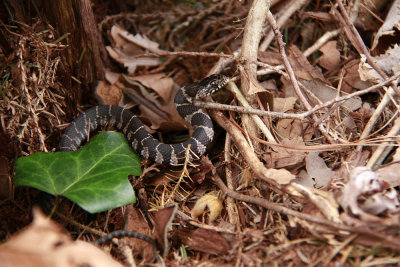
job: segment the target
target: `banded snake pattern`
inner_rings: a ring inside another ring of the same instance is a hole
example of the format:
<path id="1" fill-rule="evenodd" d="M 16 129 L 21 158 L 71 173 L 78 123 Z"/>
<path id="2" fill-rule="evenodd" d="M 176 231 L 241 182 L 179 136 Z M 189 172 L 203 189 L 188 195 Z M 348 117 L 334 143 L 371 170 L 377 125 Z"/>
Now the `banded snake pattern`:
<path id="1" fill-rule="evenodd" d="M 178 113 L 190 124 L 193 129 L 193 133 L 191 137 L 184 142 L 176 144 L 165 144 L 154 138 L 145 128 L 142 122 L 130 111 L 121 107 L 108 105 L 102 105 L 90 108 L 75 119 L 67 128 L 61 138 L 59 146 L 60 151 L 73 151 L 78 149 L 82 143 L 86 141 L 90 133 L 106 125 L 112 126 L 123 133 L 134 150 L 143 157 L 161 164 L 177 165 L 185 162 L 186 151 L 189 144 L 192 152 L 198 157 L 204 154 L 209 143 L 213 140 L 214 132 L 212 121 L 209 115 L 202 109 L 191 104 L 194 99 L 199 99 L 211 94 L 225 86 L 228 82 L 228 78 L 220 74 L 210 76 L 190 85 L 183 86 L 177 93 L 174 100 Z"/>

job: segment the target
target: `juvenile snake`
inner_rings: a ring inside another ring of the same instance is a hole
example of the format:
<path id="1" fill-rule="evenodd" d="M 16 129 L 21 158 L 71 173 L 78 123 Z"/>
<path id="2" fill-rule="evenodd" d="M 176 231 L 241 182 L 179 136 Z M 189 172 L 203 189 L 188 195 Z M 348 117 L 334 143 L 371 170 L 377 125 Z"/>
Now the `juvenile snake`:
<path id="1" fill-rule="evenodd" d="M 78 149 L 82 143 L 86 141 L 91 132 L 103 126 L 108 125 L 112 126 L 123 133 L 134 150 L 143 157 L 161 164 L 177 165 L 184 162 L 187 148 L 190 144 L 190 150 L 198 156 L 204 155 L 207 145 L 213 140 L 214 132 L 212 121 L 208 114 L 202 109 L 192 105 L 192 100 L 201 98 L 211 94 L 225 86 L 228 81 L 226 76 L 219 74 L 210 76 L 190 85 L 183 86 L 177 93 L 174 100 L 178 113 L 190 124 L 193 129 L 193 134 L 187 141 L 176 144 L 166 144 L 159 141 L 147 132 L 142 122 L 130 111 L 117 106 L 104 105 L 93 107 L 87 110 L 75 119 L 64 132 L 59 145 L 61 151 L 73 151 Z"/>

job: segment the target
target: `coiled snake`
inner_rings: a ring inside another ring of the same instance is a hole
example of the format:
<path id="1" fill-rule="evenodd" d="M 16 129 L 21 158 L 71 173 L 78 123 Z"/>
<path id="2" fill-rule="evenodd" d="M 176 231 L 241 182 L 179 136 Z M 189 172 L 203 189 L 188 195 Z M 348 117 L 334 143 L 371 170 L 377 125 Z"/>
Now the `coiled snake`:
<path id="1" fill-rule="evenodd" d="M 76 118 L 68 127 L 65 131 L 61 139 L 59 147 L 61 151 L 73 151 L 78 149 L 81 144 L 86 140 L 91 132 L 103 126 L 108 125 L 112 126 L 123 133 L 135 151 L 143 157 L 162 164 L 176 165 L 184 162 L 187 148 L 189 145 L 192 152 L 198 156 L 204 155 L 207 145 L 212 141 L 214 134 L 213 124 L 210 117 L 205 111 L 192 105 L 192 100 L 204 97 L 211 94 L 225 86 L 228 81 L 226 76 L 218 74 L 210 76 L 190 85 L 184 86 L 178 91 L 175 97 L 175 103 L 178 113 L 190 124 L 193 129 L 193 134 L 187 141 L 176 144 L 165 144 L 160 142 L 147 132 L 142 122 L 130 111 L 117 106 L 105 105 L 97 106 L 89 109 Z"/>

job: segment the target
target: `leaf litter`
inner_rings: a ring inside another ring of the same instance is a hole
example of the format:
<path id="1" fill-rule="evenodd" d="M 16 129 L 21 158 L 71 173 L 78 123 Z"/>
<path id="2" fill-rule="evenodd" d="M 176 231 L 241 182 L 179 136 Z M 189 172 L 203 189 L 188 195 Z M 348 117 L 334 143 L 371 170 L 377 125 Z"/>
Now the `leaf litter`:
<path id="1" fill-rule="evenodd" d="M 297 0 L 297 12 L 282 24 L 281 31 L 288 42 L 285 52 L 273 41 L 265 51 L 258 51 L 258 77 L 241 59 L 231 56 L 251 47 L 242 43 L 242 37 L 251 26 L 246 24 L 251 6 L 257 7 L 258 1 L 252 3 L 225 1 L 170 4 L 167 0 L 155 6 L 151 1 L 137 5 L 134 12 L 111 15 L 94 4 L 94 12 L 104 20 L 97 22 L 108 44 L 106 48 L 113 62 L 105 71 L 106 80 L 100 82 L 96 91 L 99 102 L 134 108 L 152 131 L 167 131 L 186 128 L 173 108 L 173 96 L 179 87 L 205 77 L 210 69 L 222 71 L 231 77 L 240 76 L 249 82 L 248 97 L 253 108 L 259 106 L 283 113 L 301 113 L 312 107 L 332 103 L 317 110 L 305 119 L 288 119 L 273 115 L 261 117 L 277 144 L 252 131 L 245 118 L 236 112 L 220 113 L 225 122 L 213 117 L 229 134 L 218 129 L 215 141 L 208 151 L 209 160 L 186 164 L 183 169 L 144 164 L 144 176 L 132 182 L 141 200 L 137 206 L 113 211 L 88 221 L 81 210 L 64 201 L 55 217 L 72 233 L 78 231 L 80 236 L 91 240 L 99 227 L 107 232 L 124 228 L 149 234 L 158 240 L 160 253 L 167 265 L 187 264 L 228 265 L 248 266 L 256 264 L 342 266 L 361 265 L 398 264 L 400 241 L 397 235 L 399 207 L 398 198 L 398 131 L 396 87 L 399 73 L 397 35 L 398 15 L 395 11 L 399 1 L 393 1 L 391 8 L 384 9 L 354 1 L 345 8 L 339 0 L 332 5 L 326 0 L 319 6 Z M 0 154 L 13 164 L 14 154 L 27 155 L 36 151 L 45 151 L 57 146 L 57 138 L 73 116 L 64 110 L 70 100 L 61 76 L 59 54 L 67 48 L 61 42 L 51 45 L 56 35 L 50 28 L 47 35 L 40 33 L 44 26 L 39 22 L 31 26 L 5 27 L 17 51 L 8 57 L 1 69 L 2 84 L 0 105 L 3 140 L 11 140 L 15 147 Z M 28 220 L 15 224 L 18 207 L 22 207 L 28 219 L 31 205 L 23 195 L 23 189 L 17 188 L 15 193 L 3 194 L 14 199 L 4 201 L 2 207 L 7 237 L 28 224 Z M 112 246 L 112 252 L 119 260 L 144 265 L 154 260 L 146 244 L 130 238 L 127 243 L 136 246 L 133 254 L 128 253 L 125 245 Z M 343 101 L 336 101 L 340 97 L 365 90 L 394 77 L 394 82 Z M 224 91 L 215 95 L 219 102 L 237 105 L 237 96 Z M 284 1 L 273 1 L 273 13 L 285 19 L 284 12 L 291 3 Z M 371 45 L 359 37 L 367 31 L 377 33 Z M 135 104 L 125 93 L 126 88 L 135 90 Z M 284 57 L 291 65 L 295 80 L 289 74 Z M 263 32 L 266 36 L 271 29 L 269 17 Z M 47 241 L 52 239 L 43 234 L 38 240 Z M 169 134 L 160 137 L 167 140 L 171 139 Z M 298 14 L 303 14 L 308 20 L 302 20 Z M 23 241 L 17 248 L 30 243 Z M 90 264 L 97 266 L 95 260 L 91 259 Z M 164 209 L 165 215 L 156 215 Z M 297 81 L 302 94 L 296 88 Z M 262 96 L 266 92 L 273 97 Z"/>

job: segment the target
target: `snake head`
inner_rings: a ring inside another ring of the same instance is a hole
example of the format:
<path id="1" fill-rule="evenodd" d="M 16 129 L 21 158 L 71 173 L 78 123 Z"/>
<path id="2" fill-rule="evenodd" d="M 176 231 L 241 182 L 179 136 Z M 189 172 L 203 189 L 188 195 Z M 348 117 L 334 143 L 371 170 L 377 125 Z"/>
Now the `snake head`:
<path id="1" fill-rule="evenodd" d="M 229 80 L 227 76 L 220 74 L 216 74 L 205 78 L 201 80 L 197 83 L 195 84 L 198 86 L 198 90 L 196 93 L 194 98 L 198 99 L 203 98 L 212 94 L 224 87 L 228 82 Z"/>
<path id="2" fill-rule="evenodd" d="M 217 75 L 212 75 L 201 80 L 195 83 L 182 87 L 182 92 L 186 100 L 190 103 L 195 99 L 200 99 L 210 95 L 222 88 L 228 83 L 229 79 L 228 77 L 221 74 L 215 74 Z"/>

